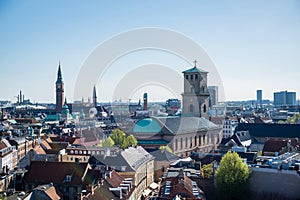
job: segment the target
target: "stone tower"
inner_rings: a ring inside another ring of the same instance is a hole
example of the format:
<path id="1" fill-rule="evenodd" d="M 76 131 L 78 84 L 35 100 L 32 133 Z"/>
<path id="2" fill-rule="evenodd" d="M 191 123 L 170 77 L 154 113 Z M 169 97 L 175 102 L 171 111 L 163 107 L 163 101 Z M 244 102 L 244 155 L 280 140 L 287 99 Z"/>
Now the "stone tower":
<path id="1" fill-rule="evenodd" d="M 64 103 L 64 84 L 62 80 L 62 76 L 60 64 L 59 62 L 57 77 L 56 86 L 56 113 L 61 113 Z"/>
<path id="2" fill-rule="evenodd" d="M 183 71 L 184 77 L 184 91 L 182 95 L 183 97 L 183 103 L 182 114 L 188 116 L 203 117 L 207 119 L 209 118 L 208 112 L 209 104 L 209 94 L 207 86 L 207 76 L 208 72 L 205 71 L 200 69 L 196 66 L 197 62 L 195 60 L 194 63 L 194 67 L 190 69 Z"/>

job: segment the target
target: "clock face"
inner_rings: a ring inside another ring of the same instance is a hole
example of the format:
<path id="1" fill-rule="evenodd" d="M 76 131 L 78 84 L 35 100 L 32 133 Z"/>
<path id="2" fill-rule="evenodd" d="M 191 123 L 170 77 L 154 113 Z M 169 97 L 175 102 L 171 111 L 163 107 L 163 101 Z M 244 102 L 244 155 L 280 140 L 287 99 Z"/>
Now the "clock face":
<path id="1" fill-rule="evenodd" d="M 61 85 L 57 85 L 57 88 L 60 89 L 61 87 Z"/>

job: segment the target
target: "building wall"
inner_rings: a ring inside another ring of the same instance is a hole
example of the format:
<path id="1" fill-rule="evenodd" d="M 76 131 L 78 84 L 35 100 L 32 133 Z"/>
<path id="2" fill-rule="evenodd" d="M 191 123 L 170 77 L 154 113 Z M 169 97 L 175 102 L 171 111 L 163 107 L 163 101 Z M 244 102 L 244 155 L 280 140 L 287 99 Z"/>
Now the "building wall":
<path id="1" fill-rule="evenodd" d="M 274 105 L 280 106 L 289 105 L 296 105 L 296 92 L 280 91 L 282 92 L 275 92 L 274 95 Z"/>
<path id="2" fill-rule="evenodd" d="M 237 120 L 233 120 L 229 119 L 230 120 L 224 120 L 222 132 L 222 136 L 223 138 L 227 138 L 231 137 L 234 133 L 235 127 L 238 123 L 238 121 Z"/>
<path id="3" fill-rule="evenodd" d="M 181 134 L 176 135 L 169 145 L 173 152 L 175 154 L 178 156 L 185 157 L 189 156 L 191 152 L 198 151 L 208 152 L 211 150 L 221 141 L 221 137 L 222 133 L 220 128 L 219 128 L 207 131 L 189 133 Z"/>
<path id="4" fill-rule="evenodd" d="M 150 184 L 154 182 L 154 160 L 151 160 L 141 165 L 140 166 L 135 172 L 119 172 L 119 174 L 125 178 L 131 178 L 133 179 L 133 183 L 136 187 L 133 194 L 134 198 L 132 199 L 139 199 L 141 196 L 145 188 L 147 188 Z"/>

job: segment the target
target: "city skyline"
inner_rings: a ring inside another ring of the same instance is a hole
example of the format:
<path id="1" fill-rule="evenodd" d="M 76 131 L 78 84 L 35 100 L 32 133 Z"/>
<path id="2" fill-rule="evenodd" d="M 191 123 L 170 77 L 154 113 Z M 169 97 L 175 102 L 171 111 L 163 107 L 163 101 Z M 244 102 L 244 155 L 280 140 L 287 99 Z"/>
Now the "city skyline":
<path id="1" fill-rule="evenodd" d="M 82 99 L 73 99 L 73 95 L 76 79 L 83 64 L 91 52 L 104 41 L 122 32 L 145 27 L 156 27 L 176 31 L 191 38 L 203 48 L 214 63 L 224 85 L 225 100 L 239 100 L 256 99 L 256 89 L 262 89 L 264 99 L 273 100 L 273 92 L 286 90 L 299 92 L 297 77 L 299 73 L 299 61 L 296 56 L 299 51 L 300 16 L 298 12 L 300 5 L 298 1 L 242 2 L 232 1 L 213 3 L 203 1 L 175 2 L 171 1 L 159 2 L 142 2 L 134 1 L 113 3 L 104 1 L 98 2 L 91 1 L 87 4 L 53 1 L 40 2 L 36 1 L 19 2 L 1 1 L 0 6 L 0 24 L 3 28 L 0 40 L 1 44 L 1 57 L 0 62 L 2 78 L 0 82 L 3 87 L 0 100 L 8 100 L 15 101 L 20 89 L 25 95 L 25 99 L 29 98 L 35 102 L 55 102 L 55 84 L 58 62 L 61 60 L 62 74 L 65 85 L 65 95 L 69 101 Z M 98 102 L 117 100 L 108 98 L 111 87 L 124 77 L 117 68 L 121 66 L 128 70 L 132 66 L 147 64 L 153 62 L 169 66 L 182 76 L 181 72 L 191 67 L 193 60 L 186 61 L 167 53 L 147 50 L 143 52 L 136 52 L 124 58 L 118 60 L 102 80 L 108 90 L 98 90 Z M 158 101 L 165 100 L 166 92 L 157 88 L 140 87 L 136 92 L 135 98 L 145 92 L 149 92 L 149 101 Z M 215 84 L 208 74 L 209 85 Z M 103 82 L 99 81 L 95 84 L 98 89 Z M 91 99 L 93 88 L 89 88 L 89 94 Z M 184 87 L 179 81 L 178 86 Z"/>

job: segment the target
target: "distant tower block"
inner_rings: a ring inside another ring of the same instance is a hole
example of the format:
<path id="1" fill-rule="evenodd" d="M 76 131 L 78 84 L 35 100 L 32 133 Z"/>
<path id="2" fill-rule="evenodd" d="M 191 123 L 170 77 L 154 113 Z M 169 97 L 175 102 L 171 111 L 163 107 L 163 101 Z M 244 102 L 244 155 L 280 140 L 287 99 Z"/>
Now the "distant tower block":
<path id="1" fill-rule="evenodd" d="M 182 111 L 183 115 L 193 116 L 198 117 L 203 117 L 207 119 L 208 119 L 209 115 L 208 116 L 209 100 L 209 94 L 207 84 L 207 75 L 209 73 L 205 71 L 200 69 L 196 67 L 197 61 L 194 61 L 194 67 L 190 69 L 183 71 L 184 77 L 184 91 L 182 95 L 183 97 L 183 106 Z"/>
<path id="2" fill-rule="evenodd" d="M 19 98 L 20 98 L 19 103 L 20 103 L 24 102 L 22 100 L 22 91 L 20 89 L 20 93 Z"/>
<path id="3" fill-rule="evenodd" d="M 56 113 L 61 113 L 64 103 L 64 83 L 63 83 L 61 70 L 60 63 L 59 64 L 57 76 L 56 87 Z"/>
<path id="4" fill-rule="evenodd" d="M 93 102 L 95 108 L 97 105 L 97 99 L 96 88 L 94 84 L 93 93 Z"/>
<path id="5" fill-rule="evenodd" d="M 144 110 L 148 110 L 148 102 L 147 93 L 144 93 L 143 98 L 144 102 L 143 106 L 144 104 Z"/>

